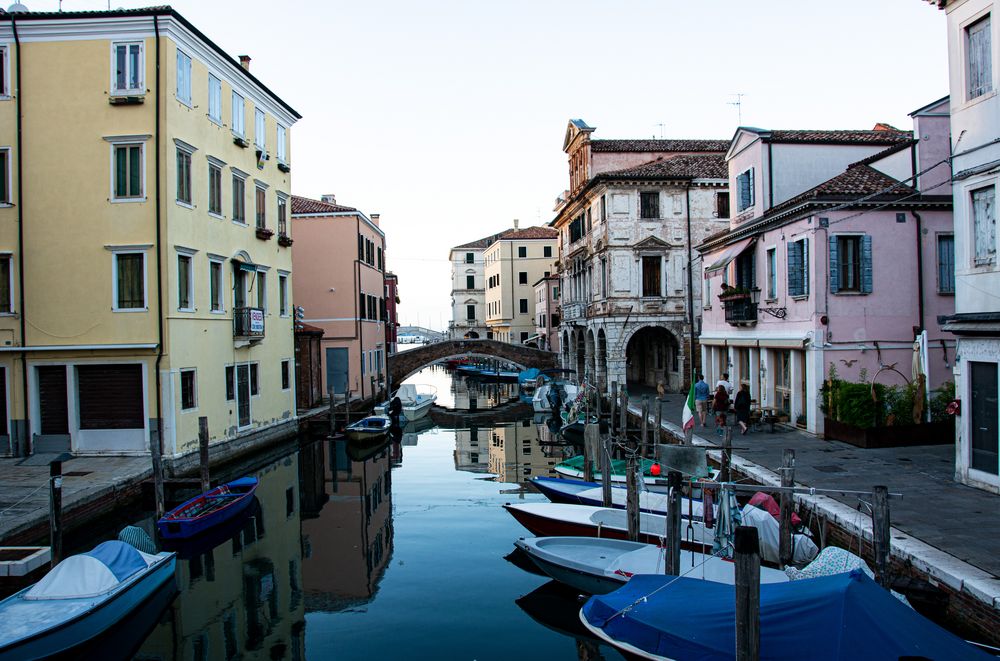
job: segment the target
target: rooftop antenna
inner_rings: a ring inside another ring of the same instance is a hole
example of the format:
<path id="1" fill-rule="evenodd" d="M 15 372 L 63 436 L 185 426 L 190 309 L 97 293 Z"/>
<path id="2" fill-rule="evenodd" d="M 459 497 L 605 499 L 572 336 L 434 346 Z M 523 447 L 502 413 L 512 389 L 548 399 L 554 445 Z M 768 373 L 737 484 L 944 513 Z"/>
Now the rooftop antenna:
<path id="1" fill-rule="evenodd" d="M 659 123 L 655 125 L 655 126 L 659 128 L 659 134 L 660 132 L 659 139 L 663 140 L 664 136 L 664 130 L 665 124 L 663 123 Z"/>
<path id="2" fill-rule="evenodd" d="M 747 94 L 741 93 L 736 93 L 731 95 L 735 97 L 735 101 L 728 102 L 727 101 L 728 105 L 735 106 L 738 112 L 738 125 L 742 125 L 742 97 Z"/>

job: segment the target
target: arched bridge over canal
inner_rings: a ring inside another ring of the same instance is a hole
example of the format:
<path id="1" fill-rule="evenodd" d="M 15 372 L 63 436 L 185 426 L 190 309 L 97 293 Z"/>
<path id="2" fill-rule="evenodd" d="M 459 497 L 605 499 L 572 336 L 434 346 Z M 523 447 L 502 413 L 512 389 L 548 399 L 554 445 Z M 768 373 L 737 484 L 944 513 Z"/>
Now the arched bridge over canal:
<path id="1" fill-rule="evenodd" d="M 394 387 L 425 367 L 445 360 L 466 357 L 465 356 L 502 359 L 525 368 L 544 369 L 558 367 L 558 355 L 553 352 L 492 340 L 477 339 L 473 340 L 449 340 L 422 345 L 410 350 L 395 353 L 388 357 L 387 366 L 390 382 Z"/>

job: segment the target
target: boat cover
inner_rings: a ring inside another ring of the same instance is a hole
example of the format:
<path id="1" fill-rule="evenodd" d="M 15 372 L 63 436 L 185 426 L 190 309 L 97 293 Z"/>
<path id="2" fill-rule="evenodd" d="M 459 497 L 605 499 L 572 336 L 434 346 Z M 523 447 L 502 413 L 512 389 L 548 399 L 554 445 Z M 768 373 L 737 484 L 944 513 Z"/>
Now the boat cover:
<path id="1" fill-rule="evenodd" d="M 815 579 L 760 585 L 760 658 L 771 660 L 857 661 L 895 659 L 907 656 L 934 659 L 962 659 L 969 661 L 995 659 L 901 604 L 858 569 L 848 573 Z M 735 586 L 689 578 L 655 575 L 638 575 L 616 591 L 589 599 L 580 613 L 585 622 L 615 640 L 661 658 L 710 660 L 735 658 Z"/>
<path id="2" fill-rule="evenodd" d="M 402 402 L 405 405 L 409 403 L 411 404 L 417 402 L 418 398 L 418 394 L 415 385 L 411 384 L 403 384 L 397 390 L 396 395 Z"/>
<path id="3" fill-rule="evenodd" d="M 748 504 L 767 510 L 771 515 L 780 520 L 780 506 L 772 495 L 762 492 L 756 492 L 752 497 Z M 791 517 L 792 525 L 796 527 L 802 524 L 801 518 L 793 511 Z"/>
<path id="4" fill-rule="evenodd" d="M 780 524 L 765 510 L 749 505 L 743 507 L 742 516 L 742 525 L 755 527 L 758 531 L 761 556 L 763 560 L 776 564 L 780 562 L 779 554 L 780 536 Z M 801 534 L 792 535 L 793 550 L 792 563 L 798 565 L 802 565 L 811 561 L 817 556 L 819 549 L 808 536 Z"/>
<path id="5" fill-rule="evenodd" d="M 117 540 L 103 542 L 89 552 L 67 558 L 61 562 L 37 583 L 25 593 L 24 599 L 72 599 L 99 595 L 111 590 L 137 572 L 145 569 L 157 560 L 156 556 L 144 554 L 128 543 Z"/>

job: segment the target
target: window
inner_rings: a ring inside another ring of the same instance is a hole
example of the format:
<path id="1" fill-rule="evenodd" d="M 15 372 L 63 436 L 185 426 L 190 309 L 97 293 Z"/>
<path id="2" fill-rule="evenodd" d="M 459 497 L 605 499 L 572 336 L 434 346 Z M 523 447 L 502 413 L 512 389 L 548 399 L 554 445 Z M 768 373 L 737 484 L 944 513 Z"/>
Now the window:
<path id="1" fill-rule="evenodd" d="M 266 312 L 267 308 L 266 272 L 258 271 L 255 278 L 254 286 L 256 290 L 256 306 Z"/>
<path id="2" fill-rule="evenodd" d="M 465 256 L 465 263 L 470 263 L 468 264 L 474 263 L 474 253 L 468 252 Z"/>
<path id="3" fill-rule="evenodd" d="M 185 104 L 190 106 L 192 102 L 191 91 L 191 57 L 180 50 L 177 50 L 177 68 L 176 97 Z"/>
<path id="4" fill-rule="evenodd" d="M 775 358 L 776 363 L 775 386 L 776 404 L 777 408 L 786 413 L 790 413 L 791 409 L 791 377 L 790 372 L 792 356 L 790 350 L 777 350 Z"/>
<path id="5" fill-rule="evenodd" d="M 176 181 L 176 197 L 177 201 L 190 206 L 192 202 L 191 181 L 191 153 L 184 149 L 178 148 L 176 151 L 176 164 L 177 168 Z"/>
<path id="6" fill-rule="evenodd" d="M 180 372 L 181 396 L 181 408 L 183 411 L 192 410 L 197 407 L 196 386 L 196 369 L 182 369 Z"/>
<path id="7" fill-rule="evenodd" d="M 177 268 L 178 286 L 178 310 L 190 311 L 194 309 L 193 301 L 192 258 L 190 254 L 182 254 L 178 256 Z"/>
<path id="8" fill-rule="evenodd" d="M 278 228 L 278 232 L 279 236 L 287 236 L 287 197 L 279 193 L 277 196 L 277 206 Z"/>
<path id="9" fill-rule="evenodd" d="M 640 218 L 660 218 L 659 199 L 659 192 L 640 192 Z"/>
<path id="10" fill-rule="evenodd" d="M 519 299 L 519 312 L 523 314 L 528 312 L 528 299 Z"/>
<path id="11" fill-rule="evenodd" d="M 606 221 L 607 216 L 607 212 L 606 195 L 602 195 L 600 199 L 600 219 L 602 222 Z"/>
<path id="12" fill-rule="evenodd" d="M 114 267 L 115 271 L 114 290 L 115 310 L 121 311 L 138 310 L 145 310 L 146 306 L 145 295 L 145 254 L 141 252 L 119 252 L 114 254 Z"/>
<path id="13" fill-rule="evenodd" d="M 991 17 L 988 15 L 966 28 L 967 73 L 967 84 L 968 98 L 973 99 L 992 91 Z"/>
<path id="14" fill-rule="evenodd" d="M 973 224 L 974 265 L 994 264 L 996 257 L 996 224 L 995 201 L 995 190 L 994 185 L 971 191 Z"/>
<path id="15" fill-rule="evenodd" d="M 281 360 L 281 390 L 289 390 L 290 386 L 290 360 Z"/>
<path id="16" fill-rule="evenodd" d="M 716 192 L 716 214 L 718 218 L 730 218 L 730 204 L 729 193 L 728 192 Z"/>
<path id="17" fill-rule="evenodd" d="M 586 212 L 586 231 L 589 232 L 592 230 L 592 213 L 591 208 L 588 208 Z"/>
<path id="18" fill-rule="evenodd" d="M 226 401 L 235 401 L 235 366 L 226 366 L 225 369 L 226 393 Z"/>
<path id="19" fill-rule="evenodd" d="M 476 320 L 476 307 L 474 304 L 470 304 L 465 307 L 467 308 L 466 312 L 466 316 L 467 320 L 472 321 Z"/>
<path id="20" fill-rule="evenodd" d="M 266 189 L 260 186 L 256 186 L 255 197 L 256 206 L 255 207 L 255 211 L 256 227 L 259 229 L 266 229 Z"/>
<path id="21" fill-rule="evenodd" d="M 12 302 L 13 298 L 12 293 L 12 286 L 13 280 L 12 273 L 13 261 L 11 255 L 7 254 L 5 255 L 0 255 L 0 314 L 11 314 L 14 312 Z M 5 418 L 0 417 L 0 425 L 5 424 Z"/>
<path id="22" fill-rule="evenodd" d="M 766 251 L 766 266 L 767 270 L 766 281 L 766 298 L 770 300 L 776 299 L 776 248 L 771 248 Z"/>
<path id="23" fill-rule="evenodd" d="M 662 258 L 659 256 L 642 256 L 642 296 L 647 297 L 657 297 L 662 295 L 661 280 L 661 266 Z"/>
<path id="24" fill-rule="evenodd" d="M 527 256 L 527 248 L 524 246 L 520 246 L 517 248 L 518 252 L 518 258 L 526 258 Z"/>
<path id="25" fill-rule="evenodd" d="M 940 234 L 937 238 L 938 293 L 945 294 L 955 294 L 955 289 L 954 236 L 950 234 Z"/>
<path id="26" fill-rule="evenodd" d="M 523 332 L 520 332 L 520 341 L 522 344 L 526 342 L 529 336 L 528 332 L 521 331 Z M 529 454 L 530 452 L 530 448 L 524 448 L 529 450 Z"/>
<path id="27" fill-rule="evenodd" d="M 5 149 L 0 149 L 0 204 L 11 204 L 10 191 L 10 165 L 9 150 Z M 0 63 L 1 68 L 3 63 Z"/>
<path id="28" fill-rule="evenodd" d="M 254 141 L 256 146 L 262 150 L 266 147 L 266 130 L 265 113 L 259 109 L 255 109 L 255 132 Z"/>
<path id="29" fill-rule="evenodd" d="M 144 194 L 143 187 L 143 144 L 117 144 L 113 146 L 114 168 L 114 182 L 113 199 L 118 200 L 142 199 Z M 6 194 L 7 175 L 3 174 L 0 184 Z M 8 196 L 4 193 L 0 201 L 9 201 Z M 4 158 L 6 164 L 6 152 L 0 152 L 0 158 Z"/>
<path id="30" fill-rule="evenodd" d="M 210 286 L 211 312 L 223 312 L 225 308 L 224 304 L 223 285 L 222 281 L 223 273 L 223 263 L 220 261 L 213 260 L 209 262 Z"/>
<path id="31" fill-rule="evenodd" d="M 788 296 L 806 296 L 809 292 L 809 281 L 808 276 L 809 266 L 808 243 L 807 238 L 796 241 L 792 241 L 787 244 L 787 282 Z"/>
<path id="32" fill-rule="evenodd" d="M 475 289 L 475 279 L 474 275 L 466 275 L 466 289 Z"/>
<path id="33" fill-rule="evenodd" d="M 754 169 L 750 168 L 737 176 L 737 207 L 739 213 L 754 205 L 755 201 L 754 190 Z"/>
<path id="34" fill-rule="evenodd" d="M 218 164 L 210 162 L 208 169 L 209 178 L 208 179 L 208 213 L 221 216 L 222 212 L 222 200 L 221 185 L 222 169 Z"/>
<path id="35" fill-rule="evenodd" d="M 250 377 L 250 392 L 251 396 L 256 396 L 260 394 L 259 381 L 259 367 L 258 363 L 252 363 L 249 365 Z"/>
<path id="36" fill-rule="evenodd" d="M 9 75 L 8 66 L 9 60 L 7 47 L 4 45 L 0 45 L 0 97 L 9 97 L 10 93 L 8 85 Z"/>
<path id="37" fill-rule="evenodd" d="M 246 224 L 245 209 L 245 178 L 239 175 L 234 173 L 232 181 L 232 189 L 233 201 L 232 212 L 232 221 L 240 223 Z"/>
<path id="38" fill-rule="evenodd" d="M 527 275 L 528 276 L 527 272 L 519 272 L 518 275 L 518 283 L 521 284 L 527 284 L 528 279 Z"/>
<path id="39" fill-rule="evenodd" d="M 279 124 L 277 127 L 277 145 L 276 143 L 277 160 L 281 163 L 287 163 L 287 128 Z"/>
<path id="40" fill-rule="evenodd" d="M 548 258 L 552 257 L 552 247 L 550 246 L 544 246 L 543 249 L 543 256 Z"/>
<path id="41" fill-rule="evenodd" d="M 866 235 L 837 235 L 830 237 L 830 264 L 831 268 L 830 279 L 831 284 L 830 289 L 831 293 L 846 292 L 871 293 L 872 289 L 872 262 L 871 237 Z"/>
<path id="42" fill-rule="evenodd" d="M 279 314 L 283 317 L 288 316 L 288 291 L 287 287 L 288 277 L 284 274 L 279 274 L 278 282 L 279 286 Z"/>
<path id="43" fill-rule="evenodd" d="M 383 251 L 381 247 L 377 247 L 377 267 L 379 271 L 383 271 Z"/>
<path id="44" fill-rule="evenodd" d="M 600 261 L 600 271 L 601 293 L 602 297 L 605 298 L 607 297 L 607 259 L 603 256 Z"/>
<path id="45" fill-rule="evenodd" d="M 212 74 L 209 74 L 208 81 L 208 114 L 210 119 L 218 123 L 222 122 L 222 112 L 221 103 L 222 87 L 221 80 Z"/>
<path id="46" fill-rule="evenodd" d="M 145 93 L 143 79 L 143 47 L 142 42 L 112 43 L 113 94 L 141 94 Z M 0 88 L 0 93 L 6 94 L 5 88 Z"/>
<path id="47" fill-rule="evenodd" d="M 234 91 L 232 94 L 232 112 L 231 129 L 233 133 L 240 137 L 245 137 L 245 100 L 241 95 Z"/>

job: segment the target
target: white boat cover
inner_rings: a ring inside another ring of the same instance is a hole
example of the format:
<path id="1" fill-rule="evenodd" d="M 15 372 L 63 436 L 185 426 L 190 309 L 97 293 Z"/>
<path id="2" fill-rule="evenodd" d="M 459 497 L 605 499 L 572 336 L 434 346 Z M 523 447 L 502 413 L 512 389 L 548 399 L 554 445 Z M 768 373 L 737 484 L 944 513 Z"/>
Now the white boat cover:
<path id="1" fill-rule="evenodd" d="M 137 572 L 144 569 L 158 560 L 157 556 L 144 554 L 125 542 L 115 540 L 102 543 L 87 553 L 71 556 L 61 562 L 25 593 L 24 599 L 31 600 L 54 599 L 74 599 L 96 596 L 112 590 Z"/>
<path id="2" fill-rule="evenodd" d="M 742 511 L 742 525 L 755 527 L 758 531 L 761 556 L 764 560 L 775 564 L 779 563 L 780 525 L 769 512 L 748 504 Z M 800 565 L 811 561 L 818 555 L 818 548 L 808 536 L 796 533 L 793 537 L 793 564 Z"/>
<path id="3" fill-rule="evenodd" d="M 403 384 L 397 390 L 396 395 L 401 401 L 403 405 L 412 404 L 418 402 L 418 395 L 415 384 Z"/>

